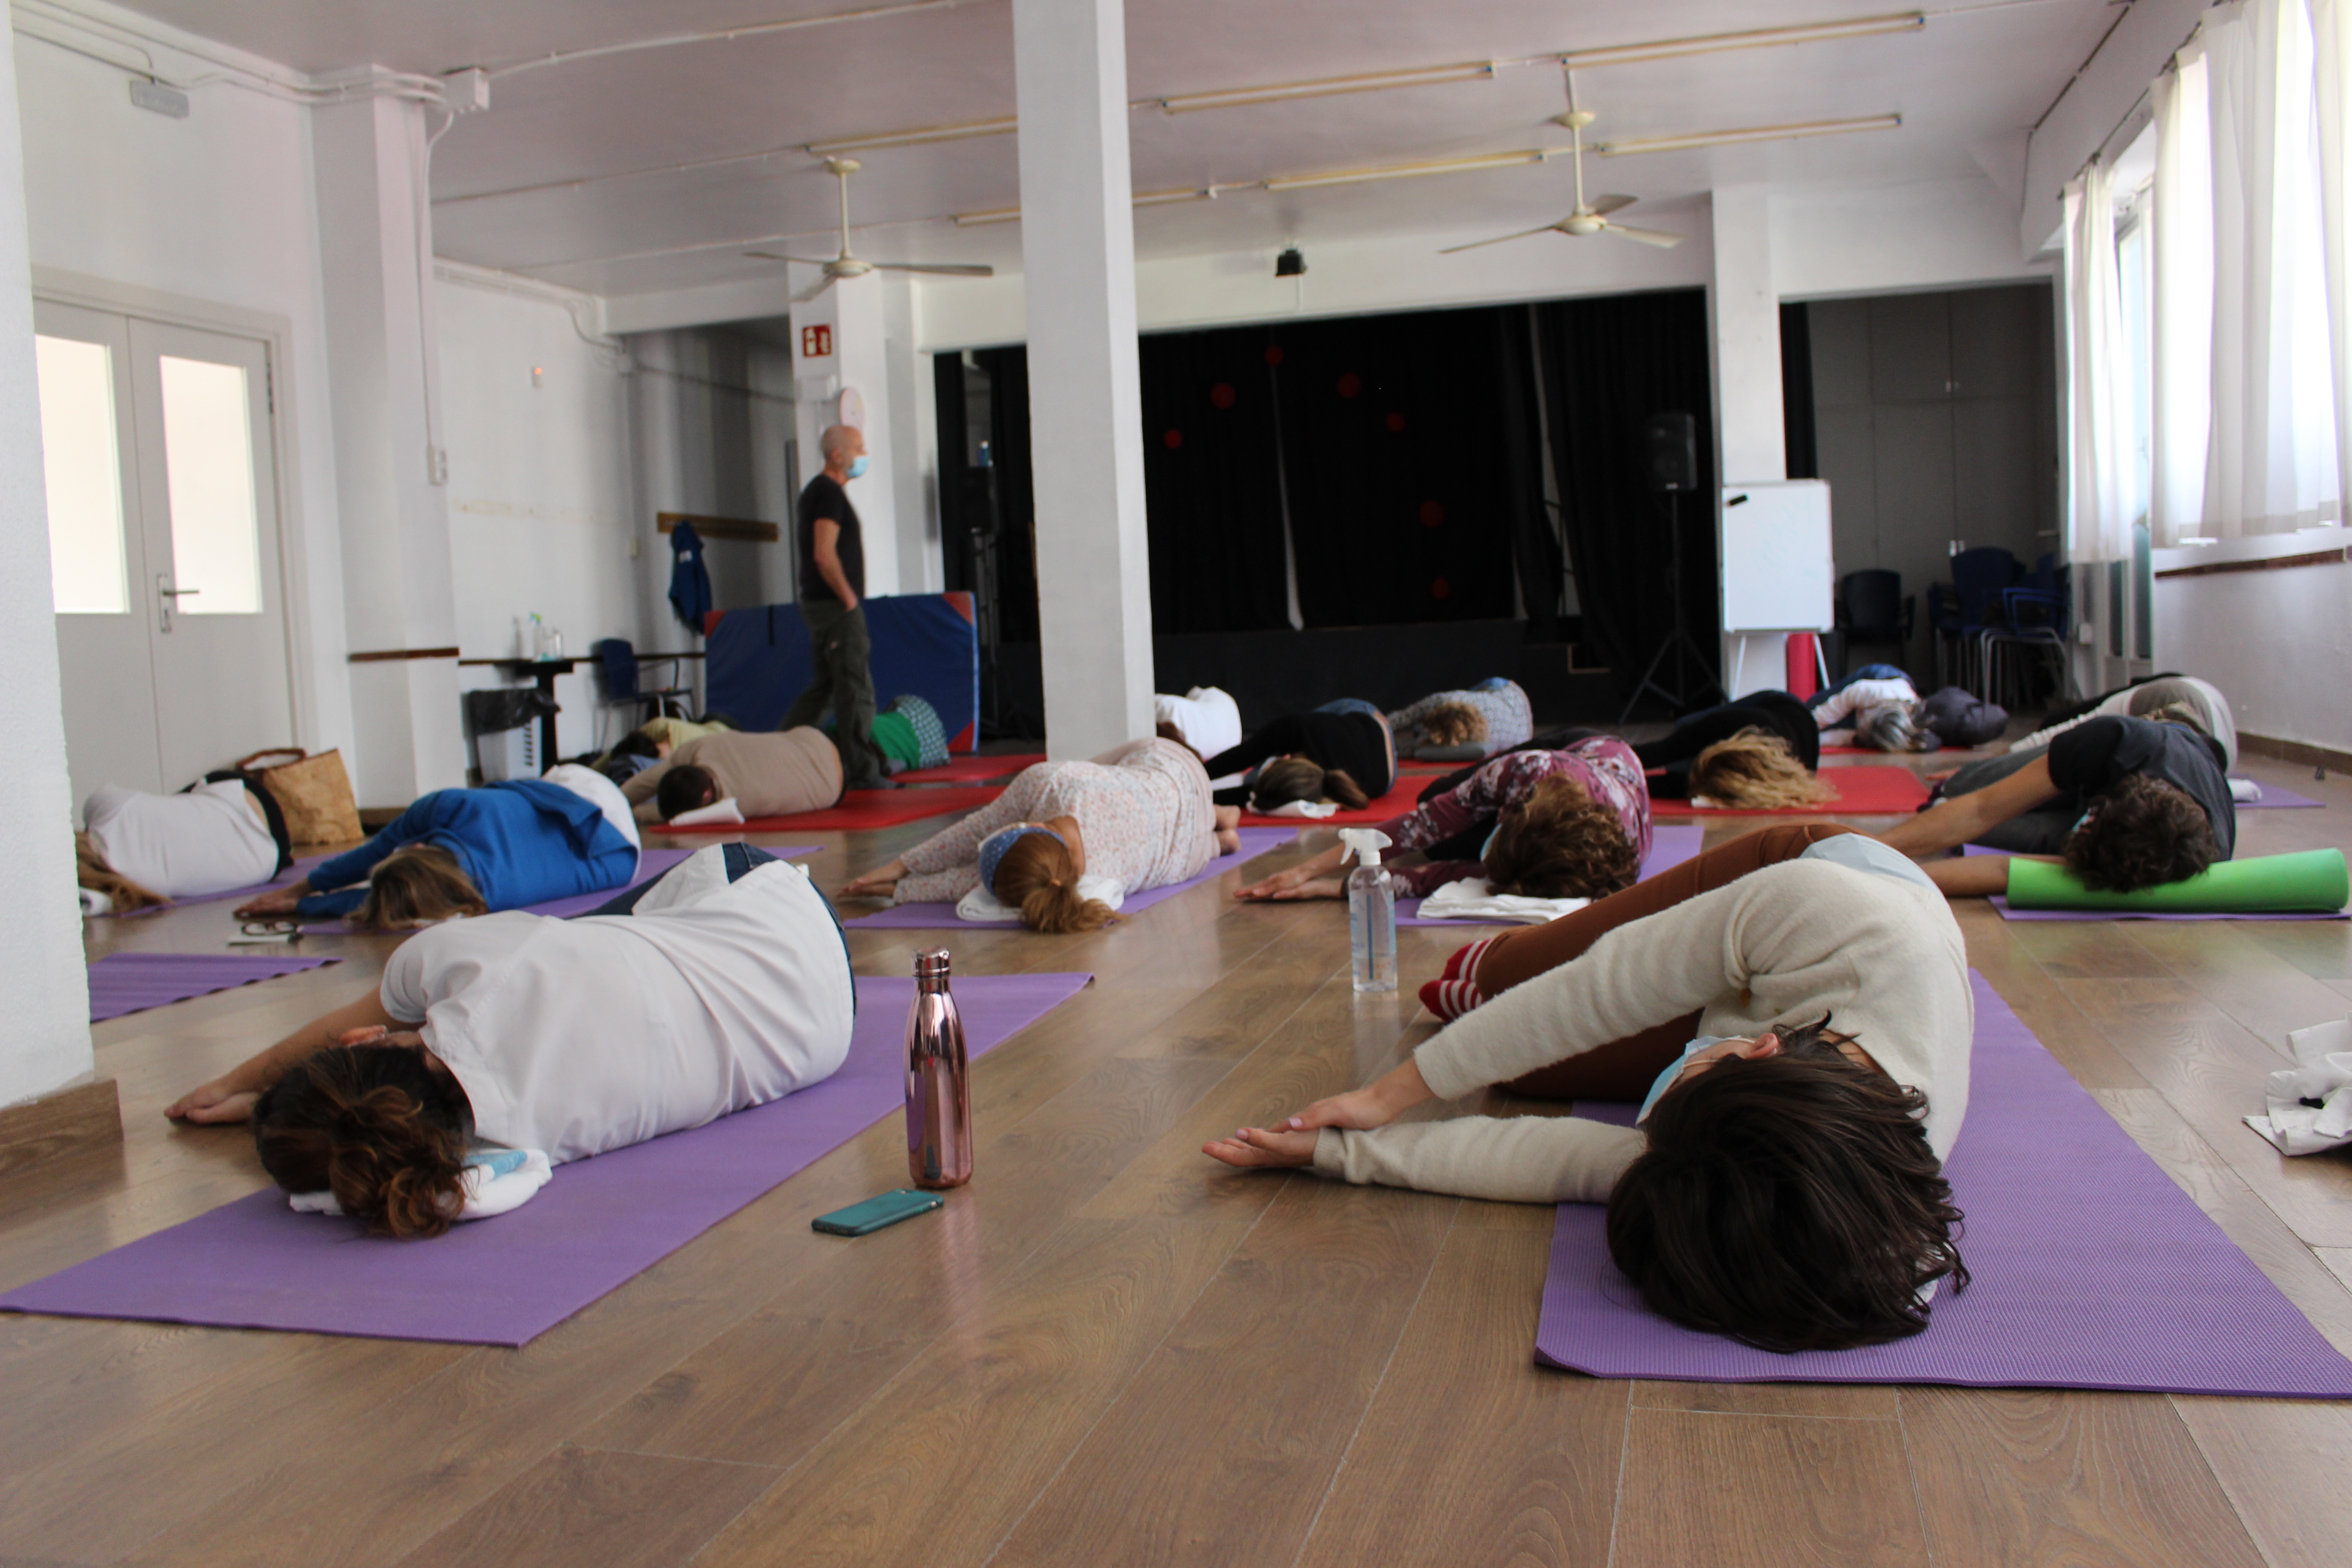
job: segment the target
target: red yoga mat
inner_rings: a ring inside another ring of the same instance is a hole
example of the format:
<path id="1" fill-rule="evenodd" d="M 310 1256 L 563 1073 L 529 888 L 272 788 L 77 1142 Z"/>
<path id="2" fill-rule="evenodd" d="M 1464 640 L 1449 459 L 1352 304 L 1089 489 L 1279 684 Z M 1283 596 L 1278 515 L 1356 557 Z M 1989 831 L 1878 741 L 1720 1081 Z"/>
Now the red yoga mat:
<path id="1" fill-rule="evenodd" d="M 751 818 L 740 823 L 710 823 L 687 826 L 665 826 L 652 831 L 684 834 L 881 828 L 986 805 L 1003 792 L 999 787 L 931 788 L 915 787 L 898 790 L 850 791 L 840 804 L 825 809 L 784 816 Z"/>
<path id="2" fill-rule="evenodd" d="M 1315 818 L 1264 816 L 1244 808 L 1240 819 L 1242 826 L 1266 826 L 1305 828 L 1331 826 L 1382 823 L 1414 810 L 1418 806 L 1420 792 L 1431 782 L 1427 775 L 1411 777 L 1402 776 L 1386 795 L 1372 800 L 1362 810 L 1341 809 L 1332 816 Z"/>
<path id="3" fill-rule="evenodd" d="M 904 772 L 892 776 L 901 783 L 973 783 L 1009 778 L 1029 766 L 1047 761 L 1045 753 L 1017 753 L 958 757 L 940 766 Z"/>
<path id="4" fill-rule="evenodd" d="M 1696 807 L 1687 800 L 1653 797 L 1651 807 L 1653 816 L 1844 815 L 1909 814 L 1926 802 L 1928 791 L 1917 773 L 1905 767 L 1858 765 L 1824 769 L 1817 776 L 1835 792 L 1832 798 L 1817 805 L 1775 809 L 1770 811 Z"/>

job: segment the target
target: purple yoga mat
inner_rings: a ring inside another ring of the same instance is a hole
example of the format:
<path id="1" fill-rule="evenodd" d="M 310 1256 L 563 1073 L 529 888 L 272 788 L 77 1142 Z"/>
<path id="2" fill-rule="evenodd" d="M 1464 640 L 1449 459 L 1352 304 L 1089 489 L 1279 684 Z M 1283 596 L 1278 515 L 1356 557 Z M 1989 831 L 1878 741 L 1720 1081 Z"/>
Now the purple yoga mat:
<path id="1" fill-rule="evenodd" d="M 1121 912 L 1131 915 L 1225 872 L 1263 853 L 1297 839 L 1297 828 L 1246 826 L 1237 829 L 1241 847 L 1235 853 L 1213 859 L 1203 870 L 1185 881 L 1129 895 L 1121 905 Z M 951 902 L 926 902 L 896 905 L 874 913 L 846 918 L 844 925 L 866 929 L 1019 929 L 1018 921 L 969 921 L 959 918 Z M 1302 819 L 1302 826 L 1313 826 L 1313 822 Z"/>
<path id="2" fill-rule="evenodd" d="M 2005 921 L 2083 922 L 2135 920 L 2178 921 L 2332 921 L 2352 919 L 2352 910 L 2317 911 L 2189 913 L 2185 912 L 2104 910 L 2014 910 L 2004 895 L 1990 895 L 1989 901 Z M 1972 844 L 1962 847 L 1962 853 L 1969 857 L 2007 855 L 2011 852 Z"/>
<path id="3" fill-rule="evenodd" d="M 1654 826 L 1651 848 L 1640 866 L 1639 879 L 1644 880 L 1695 857 L 1700 852 L 1706 829 L 1703 825 Z M 1424 919 L 1418 914 L 1423 899 L 1402 899 L 1397 902 L 1397 923 L 1401 926 L 1433 927 L 1456 927 L 1484 924 L 1507 924 L 1521 923 L 1496 920 Z"/>
<path id="4" fill-rule="evenodd" d="M 859 1014 L 848 1058 L 833 1077 L 787 1098 L 696 1129 L 562 1167 L 538 1196 L 504 1216 L 466 1224 L 430 1242 L 371 1239 L 355 1220 L 292 1213 L 283 1194 L 270 1187 L 0 1297 L 0 1310 L 519 1346 L 591 1303 L 903 1105 L 903 1025 L 913 993 L 912 979 L 858 978 Z M 989 1050 L 1076 994 L 1092 980 L 1087 973 L 960 977 L 953 983 L 973 1057 Z"/>
<path id="5" fill-rule="evenodd" d="M 2339 921 L 2352 918 L 2352 911 L 2223 912 L 2198 913 L 2112 910 L 2016 910 L 2003 895 L 1992 895 L 1989 900 L 2007 921 L 2091 921 L 2139 920 L 2178 921 Z"/>
<path id="6" fill-rule="evenodd" d="M 2267 808 L 2323 808 L 2325 803 L 2278 785 L 2265 783 L 2259 784 L 2263 794 L 2259 800 L 2235 802 L 2238 810 Z"/>
<path id="7" fill-rule="evenodd" d="M 1919 1383 L 2332 1398 L 2352 1396 L 2352 1364 L 2320 1335 L 2285 1297 L 2041 1045 L 1980 975 L 1972 974 L 1978 1018 L 1969 1115 L 1947 1169 L 1967 1224 L 1961 1247 L 1975 1280 L 1958 1295 L 1939 1289 L 1927 1331 L 1893 1345 L 1781 1355 L 1683 1329 L 1648 1312 L 1608 1258 L 1601 1205 L 1560 1205 L 1536 1343 L 1539 1362 L 1599 1376 L 1714 1382 Z"/>
<path id="8" fill-rule="evenodd" d="M 341 961 L 331 957 L 274 957 L 145 952 L 124 952 L 108 955 L 89 965 L 90 1022 L 95 1023 Z"/>

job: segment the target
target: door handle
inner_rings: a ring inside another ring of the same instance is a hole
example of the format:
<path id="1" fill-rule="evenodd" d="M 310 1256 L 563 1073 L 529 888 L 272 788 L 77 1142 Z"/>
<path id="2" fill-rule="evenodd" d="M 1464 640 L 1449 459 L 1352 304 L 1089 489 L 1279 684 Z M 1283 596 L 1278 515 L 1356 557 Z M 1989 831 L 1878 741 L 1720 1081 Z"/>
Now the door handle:
<path id="1" fill-rule="evenodd" d="M 159 608 L 159 625 L 161 633 L 169 634 L 173 631 L 173 614 L 177 597 L 200 594 L 200 589 L 177 588 L 171 586 L 171 574 L 159 573 L 156 581 L 156 590 L 163 602 Z"/>

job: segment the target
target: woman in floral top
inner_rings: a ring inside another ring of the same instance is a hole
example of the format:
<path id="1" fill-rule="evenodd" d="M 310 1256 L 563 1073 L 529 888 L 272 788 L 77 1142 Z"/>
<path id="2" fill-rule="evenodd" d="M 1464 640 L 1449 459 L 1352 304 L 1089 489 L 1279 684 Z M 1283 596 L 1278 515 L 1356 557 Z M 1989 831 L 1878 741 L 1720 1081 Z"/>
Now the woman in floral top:
<path id="1" fill-rule="evenodd" d="M 1465 781 L 1425 800 L 1416 810 L 1381 826 L 1398 849 L 1419 852 L 1420 859 L 1390 864 L 1402 896 L 1423 896 L 1446 883 L 1470 877 L 1486 877 L 1496 891 L 1543 898 L 1599 897 L 1633 884 L 1651 841 L 1649 798 L 1641 763 L 1629 745 L 1614 736 L 1596 735 L 1555 750 L 1510 752 L 1480 766 Z M 1338 847 L 1239 892 L 1246 899 L 1339 898 L 1344 849 Z"/>

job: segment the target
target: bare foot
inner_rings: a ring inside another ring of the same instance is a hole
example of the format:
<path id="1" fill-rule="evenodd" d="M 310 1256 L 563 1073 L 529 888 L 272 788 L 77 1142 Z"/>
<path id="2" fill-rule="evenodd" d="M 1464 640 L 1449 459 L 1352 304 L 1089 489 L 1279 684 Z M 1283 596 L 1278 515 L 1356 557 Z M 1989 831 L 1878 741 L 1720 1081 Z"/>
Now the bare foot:
<path id="1" fill-rule="evenodd" d="M 1242 1128 L 1233 1136 L 1203 1144 L 1202 1152 L 1227 1164 L 1242 1168 L 1293 1168 L 1311 1164 L 1319 1131 L 1271 1131 L 1262 1129 Z"/>
<path id="2" fill-rule="evenodd" d="M 1219 827 L 1214 836 L 1222 855 L 1231 855 L 1238 852 L 1241 846 L 1237 830 L 1232 827 Z"/>

